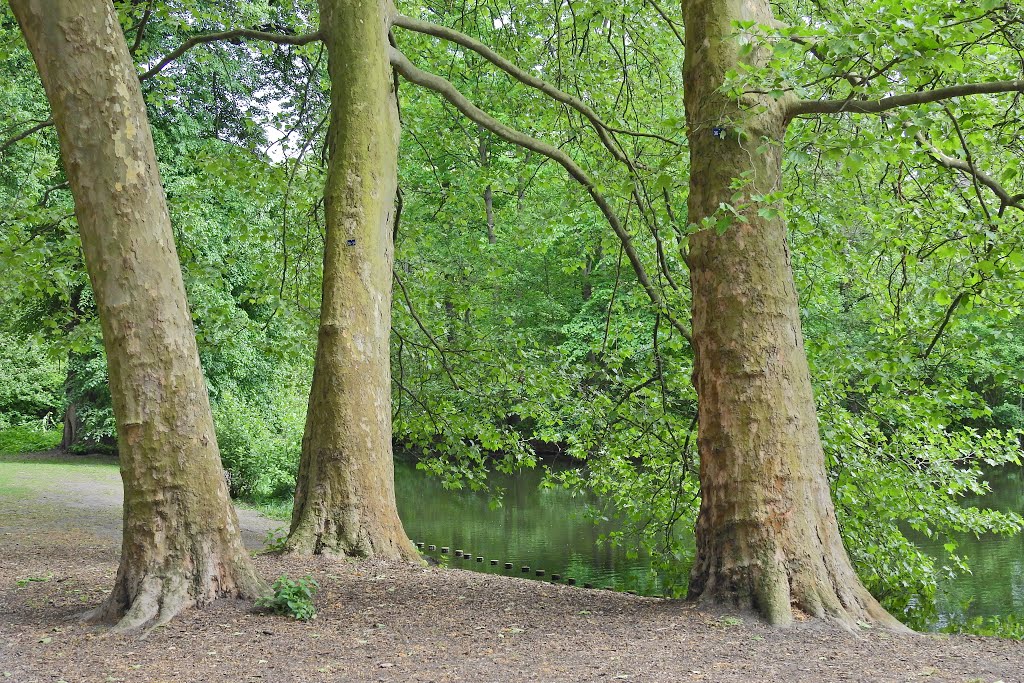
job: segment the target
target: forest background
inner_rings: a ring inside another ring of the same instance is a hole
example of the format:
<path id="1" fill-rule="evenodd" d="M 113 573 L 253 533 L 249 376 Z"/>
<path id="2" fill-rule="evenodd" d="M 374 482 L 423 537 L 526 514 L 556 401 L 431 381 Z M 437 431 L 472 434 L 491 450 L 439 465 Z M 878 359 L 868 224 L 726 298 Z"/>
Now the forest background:
<path id="1" fill-rule="evenodd" d="M 942 160 L 963 159 L 1000 187 L 1020 192 L 1024 157 L 1016 97 L 983 96 L 904 109 L 883 117 L 819 117 L 795 120 L 787 137 L 784 187 L 774 202 L 785 215 L 832 494 L 846 547 L 863 582 L 896 614 L 913 621 L 926 613 L 940 573 L 967 570 L 953 539 L 956 532 L 1018 532 L 1020 516 L 957 505 L 964 493 L 983 494 L 985 468 L 1019 460 L 1017 433 L 1024 425 L 1020 336 L 1021 198 L 1007 205 L 990 185 Z M 596 206 L 559 167 L 476 126 L 428 91 L 403 85 L 399 91 L 403 126 L 391 352 L 395 447 L 451 486 L 485 487 L 487 471 L 551 466 L 550 484 L 594 492 L 624 524 L 621 538 L 640 539 L 669 585 L 684 594 L 693 549 L 686 543 L 698 505 L 692 348 L 656 313 Z M 322 197 L 328 85 L 323 48 L 231 40 L 193 48 L 142 82 L 232 495 L 256 504 L 287 508 L 294 488 L 318 322 L 324 229 Z M 681 226 L 688 176 L 678 20 L 654 2 L 596 2 L 509 7 L 487 2 L 401 8 L 468 32 L 593 104 L 624 136 L 632 157 L 644 160 L 644 189 L 665 202 L 647 204 L 630 200 L 633 183 L 571 110 L 555 105 L 485 65 L 476 54 L 414 33 L 402 34 L 403 51 L 448 68 L 444 76 L 497 117 L 568 152 L 589 169 L 631 222 L 635 243 L 665 296 L 687 301 L 682 246 L 693 226 Z M 99 326 L 46 100 L 10 10 L 0 7 L 0 206 L 0 364 L 0 451 L 62 445 L 82 453 L 112 449 L 115 433 Z M 921 88 L 945 74 L 967 72 L 982 80 L 1021 72 L 1022 10 L 1016 3 L 931 3 L 906 16 L 901 3 L 871 2 L 813 10 L 821 23 L 807 27 L 799 2 L 778 9 L 781 20 L 800 28 L 800 40 L 778 40 L 770 73 L 735 73 L 736 86 L 824 83 L 839 100 L 853 87 L 841 76 L 853 69 Z M 142 71 L 194 35 L 243 27 L 294 35 L 315 24 L 313 9 L 301 3 L 207 2 L 200 11 L 164 2 L 117 4 L 136 61 Z M 907 538 L 909 531 L 947 539 L 945 560 L 928 557 Z M 828 40 L 828 60 L 810 56 L 804 35 Z"/>

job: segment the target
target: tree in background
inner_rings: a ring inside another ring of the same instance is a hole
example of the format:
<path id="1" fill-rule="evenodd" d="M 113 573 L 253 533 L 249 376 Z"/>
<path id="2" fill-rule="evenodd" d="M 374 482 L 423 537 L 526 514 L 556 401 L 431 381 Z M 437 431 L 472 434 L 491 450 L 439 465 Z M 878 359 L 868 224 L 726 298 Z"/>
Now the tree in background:
<path id="1" fill-rule="evenodd" d="M 85 258 L 97 304 L 107 354 L 125 496 L 122 554 L 113 592 L 92 616 L 99 620 L 117 620 L 121 630 L 166 622 L 186 607 L 222 597 L 254 597 L 264 590 L 241 539 L 222 473 L 212 419 L 175 246 L 138 80 L 117 16 L 109 0 L 48 1 L 17 0 L 11 4 L 34 57 L 50 101 L 61 144 L 62 157 L 75 199 Z"/>

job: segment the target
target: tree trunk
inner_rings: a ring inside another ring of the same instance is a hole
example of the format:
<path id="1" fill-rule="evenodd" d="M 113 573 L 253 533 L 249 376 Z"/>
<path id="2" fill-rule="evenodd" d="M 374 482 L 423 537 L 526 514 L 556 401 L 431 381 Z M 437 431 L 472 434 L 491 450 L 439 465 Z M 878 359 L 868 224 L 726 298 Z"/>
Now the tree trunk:
<path id="1" fill-rule="evenodd" d="M 789 624 L 794 607 L 817 617 L 832 617 L 848 625 L 863 621 L 901 627 L 862 586 L 851 565 L 841 539 L 828 486 L 783 219 L 770 211 L 779 207 L 754 198 L 780 190 L 786 100 L 746 95 L 741 103 L 720 90 L 726 71 L 739 67 L 739 41 L 734 35 L 734 21 L 755 20 L 763 25 L 773 23 L 768 3 L 763 0 L 690 0 L 684 4 L 686 27 L 685 98 L 691 153 L 689 223 L 701 225 L 705 218 L 722 216 L 720 203 L 736 205 L 743 217 L 721 232 L 713 227 L 692 235 L 689 259 L 693 302 L 694 382 L 699 398 L 699 442 L 702 497 L 696 530 L 697 548 L 689 589 L 691 599 L 756 607 L 772 624 Z M 735 200 L 737 180 L 745 180 L 741 199 Z M 756 48 L 747 59 L 757 62 L 766 56 Z"/>
<path id="2" fill-rule="evenodd" d="M 329 167 L 325 190 L 327 233 L 324 257 L 323 294 L 317 351 L 288 546 L 292 552 L 413 560 L 418 558 L 396 511 L 391 437 L 390 334 L 392 290 L 394 199 L 396 193 L 399 128 L 397 105 L 387 53 L 390 5 L 380 1 L 357 3 L 340 0 L 320 0 L 321 29 L 329 56 L 328 66 L 332 84 L 331 121 L 328 133 Z"/>
<path id="3" fill-rule="evenodd" d="M 207 394 L 140 87 L 114 8 L 108 0 L 12 0 L 11 4 L 37 64 L 54 116 L 64 164 L 74 196 L 85 261 L 96 299 L 108 361 L 125 498 L 122 553 L 114 590 L 91 616 L 98 620 L 119 620 L 119 630 L 163 623 L 187 606 L 207 603 L 219 597 L 254 596 L 263 589 L 240 539 L 238 523 L 224 483 Z"/>
<path id="4" fill-rule="evenodd" d="M 62 436 L 60 450 L 65 452 L 69 452 L 74 444 L 78 441 L 81 422 L 77 415 L 76 407 L 74 403 L 69 402 L 64 412 Z"/>

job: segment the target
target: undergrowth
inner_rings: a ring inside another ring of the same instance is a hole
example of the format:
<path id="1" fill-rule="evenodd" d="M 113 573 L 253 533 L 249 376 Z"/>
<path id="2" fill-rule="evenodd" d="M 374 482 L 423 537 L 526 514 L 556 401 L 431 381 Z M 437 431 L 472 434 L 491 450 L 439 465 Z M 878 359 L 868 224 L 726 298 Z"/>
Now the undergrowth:
<path id="1" fill-rule="evenodd" d="M 48 430 L 36 425 L 30 424 L 10 427 L 0 430 L 0 454 L 13 454 L 52 450 L 61 443 L 62 435 L 61 430 Z"/>
<path id="2" fill-rule="evenodd" d="M 314 619 L 316 615 L 316 609 L 313 601 L 319 586 L 317 582 L 308 575 L 294 580 L 286 576 L 282 575 L 272 584 L 273 594 L 256 600 L 257 606 L 264 607 L 275 614 L 287 615 L 302 621 L 308 621 Z"/>

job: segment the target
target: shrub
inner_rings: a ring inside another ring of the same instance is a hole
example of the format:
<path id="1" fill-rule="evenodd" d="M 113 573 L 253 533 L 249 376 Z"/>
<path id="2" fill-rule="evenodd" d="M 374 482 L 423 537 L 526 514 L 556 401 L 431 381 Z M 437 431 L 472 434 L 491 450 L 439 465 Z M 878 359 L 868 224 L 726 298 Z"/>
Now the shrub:
<path id="1" fill-rule="evenodd" d="M 98 347 L 88 351 L 70 354 L 67 380 L 68 400 L 74 407 L 78 425 L 69 449 L 76 453 L 115 453 L 117 435 L 109 384 L 106 357 L 102 349 Z"/>
<path id="2" fill-rule="evenodd" d="M 0 453 L 7 454 L 12 454 L 50 450 L 55 448 L 60 444 L 62 434 L 60 430 L 47 430 L 42 423 L 27 424 L 0 430 Z"/>
<path id="3" fill-rule="evenodd" d="M 46 416 L 59 415 L 63 399 L 63 376 L 58 363 L 48 356 L 44 348 L 30 338 L 20 337 L 0 332 L 0 366 L 3 370 L 0 374 L 0 428 L 38 420 Z"/>
<path id="4" fill-rule="evenodd" d="M 966 618 L 962 620 L 956 620 L 940 629 L 945 633 L 966 634 L 1024 640 L 1024 620 L 1013 614 L 1000 616 L 996 615 L 985 617 Z"/>
<path id="5" fill-rule="evenodd" d="M 301 578 L 293 580 L 286 576 L 279 577 L 272 586 L 273 594 L 259 599 L 255 602 L 258 606 L 267 608 L 274 614 L 288 615 L 298 620 L 308 621 L 316 617 L 316 611 L 313 599 L 319 587 L 318 583 L 308 575 Z"/>
<path id="6" fill-rule="evenodd" d="M 224 390 L 214 407 L 214 414 L 217 438 L 224 468 L 231 474 L 232 495 L 254 500 L 263 500 L 279 498 L 289 495 L 293 489 L 298 465 L 304 419 L 304 406 L 301 398 L 283 393 L 271 397 L 272 404 L 267 411 L 246 401 L 230 391 Z"/>
<path id="7" fill-rule="evenodd" d="M 1007 402 L 992 408 L 991 421 L 993 426 L 998 429 L 1007 430 L 1024 428 L 1024 411 L 1018 406 Z"/>

